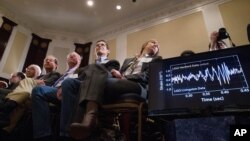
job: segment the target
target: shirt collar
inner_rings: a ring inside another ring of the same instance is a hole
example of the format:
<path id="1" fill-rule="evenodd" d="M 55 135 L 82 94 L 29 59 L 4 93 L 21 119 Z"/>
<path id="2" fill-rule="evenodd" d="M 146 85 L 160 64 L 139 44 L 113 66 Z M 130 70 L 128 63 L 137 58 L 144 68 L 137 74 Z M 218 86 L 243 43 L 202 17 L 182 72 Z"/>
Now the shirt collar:
<path id="1" fill-rule="evenodd" d="M 97 61 L 98 63 L 102 63 L 103 61 L 108 60 L 107 56 L 102 56 L 98 58 Z"/>

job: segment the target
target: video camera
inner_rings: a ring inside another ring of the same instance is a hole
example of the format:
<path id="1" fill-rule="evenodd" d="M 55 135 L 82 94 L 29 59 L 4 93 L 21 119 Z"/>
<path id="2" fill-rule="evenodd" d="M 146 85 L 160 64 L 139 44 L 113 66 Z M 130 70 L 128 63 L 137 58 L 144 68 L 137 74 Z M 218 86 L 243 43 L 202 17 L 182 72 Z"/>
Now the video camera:
<path id="1" fill-rule="evenodd" d="M 229 38 L 229 34 L 227 32 L 225 28 L 220 28 L 218 32 L 218 35 L 217 40 L 221 40 Z"/>

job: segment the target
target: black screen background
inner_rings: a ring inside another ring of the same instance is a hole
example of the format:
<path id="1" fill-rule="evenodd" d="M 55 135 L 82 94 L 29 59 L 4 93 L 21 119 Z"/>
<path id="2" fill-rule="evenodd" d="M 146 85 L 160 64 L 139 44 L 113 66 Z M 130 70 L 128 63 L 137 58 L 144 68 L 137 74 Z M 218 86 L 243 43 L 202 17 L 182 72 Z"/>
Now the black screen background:
<path id="1" fill-rule="evenodd" d="M 150 63 L 149 92 L 149 114 L 166 114 L 171 111 L 177 113 L 184 110 L 201 110 L 210 107 L 237 108 L 250 107 L 250 94 L 248 85 L 250 84 L 250 46 L 248 45 L 215 51 L 200 53 L 198 53 L 192 56 L 171 58 L 162 60 L 158 62 Z M 219 73 L 218 68 L 222 70 L 228 70 L 233 74 L 225 75 L 225 72 L 223 76 L 228 76 L 229 80 L 222 81 L 222 75 L 220 77 L 222 85 L 219 84 L 218 76 L 214 76 L 212 81 L 211 77 L 207 77 L 207 81 L 202 79 L 206 77 L 199 77 L 199 80 L 190 79 L 190 81 L 186 80 L 177 84 L 173 84 L 172 79 L 176 74 L 182 74 L 185 76 L 190 76 L 190 73 L 196 75 L 201 71 L 204 75 L 206 67 L 212 73 L 212 66 L 216 72 Z M 204 90 L 194 90 L 197 88 L 204 88 L 198 86 L 205 86 Z M 191 88 L 195 88 L 190 91 L 184 91 Z M 195 64 L 200 64 L 200 66 L 196 68 Z M 173 87 L 177 91 L 173 92 Z M 239 71 L 242 67 L 242 72 Z M 203 99 L 209 99 L 207 101 Z M 179 69 L 174 69 L 174 67 Z"/>

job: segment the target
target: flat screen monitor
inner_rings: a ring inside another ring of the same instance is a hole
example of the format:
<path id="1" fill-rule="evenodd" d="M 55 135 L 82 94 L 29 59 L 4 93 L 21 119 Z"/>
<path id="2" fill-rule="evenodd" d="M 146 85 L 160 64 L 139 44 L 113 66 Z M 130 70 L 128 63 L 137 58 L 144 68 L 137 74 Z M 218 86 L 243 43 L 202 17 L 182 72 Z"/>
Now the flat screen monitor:
<path id="1" fill-rule="evenodd" d="M 221 109 L 225 110 L 230 109 L 238 110 L 239 109 L 250 108 L 250 93 L 249 89 L 250 79 L 250 45 L 245 45 L 236 47 L 214 51 L 199 53 L 190 56 L 170 58 L 155 62 L 150 63 L 149 84 L 149 94 L 148 101 L 149 115 L 153 116 L 174 114 L 178 114 L 182 112 L 198 112 L 207 108 Z"/>

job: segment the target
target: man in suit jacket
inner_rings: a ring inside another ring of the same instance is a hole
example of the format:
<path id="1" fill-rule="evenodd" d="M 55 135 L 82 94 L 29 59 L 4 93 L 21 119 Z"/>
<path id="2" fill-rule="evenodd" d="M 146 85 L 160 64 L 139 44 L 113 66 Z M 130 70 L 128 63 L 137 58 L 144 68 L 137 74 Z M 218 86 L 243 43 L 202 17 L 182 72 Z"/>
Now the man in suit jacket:
<path id="1" fill-rule="evenodd" d="M 109 50 L 107 43 L 103 40 L 100 40 L 96 42 L 96 46 L 95 50 L 96 56 L 97 57 L 95 63 L 87 66 L 83 68 L 78 69 L 78 79 L 72 78 L 68 78 L 63 81 L 61 87 L 61 97 L 63 97 L 58 99 L 61 100 L 61 106 L 60 127 L 60 135 L 62 139 L 63 140 L 64 140 L 69 137 L 68 129 L 71 122 L 72 114 L 74 110 L 74 105 L 77 101 L 78 97 L 78 91 L 80 86 L 82 82 L 82 80 L 87 81 L 86 78 L 92 78 L 100 75 L 95 73 L 95 69 L 97 68 L 101 68 L 106 70 L 114 68 L 119 68 L 119 64 L 118 61 L 112 60 L 111 62 L 108 58 Z M 37 108 L 36 111 L 35 119 L 33 116 L 33 122 L 35 126 L 33 127 L 34 131 L 34 138 L 40 140 L 49 140 L 51 137 L 51 127 L 50 123 L 45 121 L 49 121 L 49 116 L 43 116 L 47 114 L 38 109 Z M 41 104 L 41 98 L 40 96 L 32 95 L 32 99 L 33 103 L 40 103 L 37 107 L 42 105 Z M 33 110 L 37 106 L 33 104 Z M 113 67 L 110 66 L 115 66 Z"/>
<path id="2" fill-rule="evenodd" d="M 74 110 L 74 105 L 77 101 L 77 97 L 78 89 L 77 87 L 79 87 L 82 79 L 88 77 L 93 74 L 86 73 L 86 70 L 94 70 L 94 65 L 102 67 L 100 68 L 110 69 L 111 64 L 116 66 L 112 68 L 119 68 L 119 62 L 114 60 L 112 61 L 111 62 L 108 58 L 109 50 L 107 44 L 104 40 L 99 40 L 96 44 L 96 55 L 97 57 L 95 63 L 97 64 L 93 64 L 77 70 L 78 74 L 78 79 L 72 78 L 68 78 L 64 80 L 61 84 L 61 90 L 59 94 L 57 96 L 57 100 L 53 100 L 56 101 L 60 101 L 61 106 L 60 129 L 60 135 L 63 141 L 69 137 L 68 129 L 71 121 L 72 114 L 71 114 Z M 49 140 L 51 137 L 51 126 L 49 122 L 48 108 L 47 107 L 44 99 L 52 99 L 52 96 L 48 93 L 45 92 L 44 94 L 33 89 L 32 101 L 33 103 L 33 123 L 34 127 L 33 128 L 34 138 L 38 140 Z M 43 105 L 45 106 L 40 106 Z M 42 109 L 40 108 L 43 107 Z"/>
<path id="3" fill-rule="evenodd" d="M 98 109 L 98 105 L 102 102 L 103 98 L 111 99 L 116 98 L 124 94 L 129 93 L 136 93 L 146 98 L 146 94 L 148 81 L 148 77 L 149 62 L 161 59 L 162 58 L 158 56 L 159 48 L 158 42 L 155 40 L 150 40 L 142 45 L 141 51 L 139 55 L 133 58 L 129 58 L 125 60 L 120 70 L 112 69 L 111 71 L 112 77 L 102 77 L 105 79 L 105 83 L 93 83 L 93 86 L 87 86 L 92 84 L 90 83 L 86 83 L 86 87 L 91 87 L 87 92 L 84 87 L 80 94 L 79 105 L 84 108 L 85 114 L 84 118 L 79 122 L 81 123 L 76 123 L 77 121 L 71 124 L 70 132 L 72 137 L 79 140 L 83 140 L 87 138 L 91 133 L 96 126 Z M 95 95 L 95 97 L 92 96 Z"/>
<path id="4" fill-rule="evenodd" d="M 61 85 L 64 80 L 70 77 L 75 77 L 74 73 L 78 68 L 79 67 L 81 62 L 81 58 L 79 54 L 75 52 L 72 52 L 67 55 L 67 59 L 66 59 L 68 67 L 67 69 L 61 77 L 51 86 L 38 86 L 33 88 L 32 91 L 31 97 L 32 103 L 32 109 L 33 129 L 33 135 L 35 139 L 44 138 L 44 136 L 47 136 L 48 132 L 51 132 L 50 117 L 50 110 L 49 103 L 54 103 L 52 104 L 60 105 L 61 103 Z M 46 139 L 44 140 L 48 140 L 50 139 Z"/>
<path id="5" fill-rule="evenodd" d="M 7 88 L 0 88 L 0 98 L 0 102 L 2 102 L 1 100 L 4 99 L 7 94 L 11 92 L 18 86 L 19 82 L 25 78 L 26 77 L 24 73 L 22 72 L 16 72 L 10 75 L 12 76 L 9 78 L 9 86 L 8 84 Z"/>

